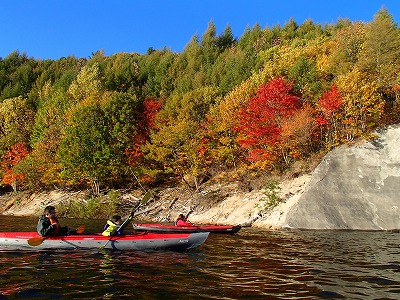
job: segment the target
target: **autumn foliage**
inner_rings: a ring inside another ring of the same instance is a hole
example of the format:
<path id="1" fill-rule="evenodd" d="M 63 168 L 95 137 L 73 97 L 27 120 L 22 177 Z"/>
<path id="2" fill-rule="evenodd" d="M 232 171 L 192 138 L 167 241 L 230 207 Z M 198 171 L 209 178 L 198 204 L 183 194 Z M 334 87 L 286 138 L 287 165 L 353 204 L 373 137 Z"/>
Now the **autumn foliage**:
<path id="1" fill-rule="evenodd" d="M 271 161 L 276 160 L 278 155 L 276 151 L 277 147 L 281 141 L 280 137 L 285 120 L 294 114 L 296 110 L 300 108 L 300 98 L 291 93 L 292 88 L 292 84 L 285 81 L 282 77 L 278 77 L 258 89 L 256 96 L 249 100 L 249 104 L 238 111 L 238 116 L 240 125 L 234 129 L 239 133 L 238 142 L 243 148 L 248 149 L 248 159 L 251 161 Z"/>
<path id="2" fill-rule="evenodd" d="M 340 139 L 340 119 L 342 118 L 341 113 L 340 107 L 342 107 L 343 99 L 336 85 L 333 85 L 330 90 L 326 91 L 323 95 L 319 100 L 319 106 L 321 113 L 317 119 L 317 121 L 325 133 L 326 140 L 327 144 L 332 145 L 336 144 Z"/>
<path id="3" fill-rule="evenodd" d="M 202 36 L 194 35 L 180 54 L 166 48 L 158 50 L 150 48 L 146 54 L 122 53 L 106 56 L 103 51 L 94 52 L 91 58 L 64 57 L 57 60 L 36 60 L 16 51 L 4 58 L 0 58 L 0 153 L 2 186 L 19 184 L 19 189 L 65 187 L 75 188 L 90 187 L 97 193 L 103 188 L 134 186 L 139 183 L 169 182 L 179 180 L 198 189 L 205 179 L 225 173 L 237 177 L 247 173 L 256 174 L 273 171 L 278 173 L 309 166 L 309 161 L 344 143 L 351 143 L 360 138 L 371 138 L 377 128 L 396 123 L 400 120 L 400 30 L 387 10 L 382 7 L 370 22 L 353 22 L 343 18 L 335 24 L 316 24 L 310 19 L 299 25 L 292 19 L 283 26 L 247 28 L 241 37 L 234 37 L 229 26 L 219 35 L 214 23 L 210 22 Z"/>
<path id="4" fill-rule="evenodd" d="M 2 180 L 3 183 L 8 184 L 15 184 L 16 179 L 23 179 L 25 174 L 19 173 L 14 171 L 14 167 L 19 163 L 19 161 L 26 157 L 29 153 L 26 144 L 21 142 L 12 146 L 10 150 L 7 152 L 5 154 L 1 164 L 4 174 Z"/>
<path id="5" fill-rule="evenodd" d="M 155 119 L 157 115 L 161 108 L 161 102 L 155 99 L 151 98 L 147 98 L 143 103 L 143 110 L 138 121 L 137 129 L 137 133 L 132 137 L 132 146 L 124 151 L 128 158 L 128 164 L 131 166 L 137 166 L 142 160 L 144 155 L 141 148 L 149 139 L 150 131 L 156 129 L 155 123 Z"/>

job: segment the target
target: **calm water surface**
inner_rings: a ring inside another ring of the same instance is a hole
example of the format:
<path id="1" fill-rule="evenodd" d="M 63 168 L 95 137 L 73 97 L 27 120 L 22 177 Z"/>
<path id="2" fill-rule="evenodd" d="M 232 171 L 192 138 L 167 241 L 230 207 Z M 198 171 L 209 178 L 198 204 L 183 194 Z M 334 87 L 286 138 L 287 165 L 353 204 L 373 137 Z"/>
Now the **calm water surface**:
<path id="1" fill-rule="evenodd" d="M 198 248 L 185 252 L 161 251 L 107 251 L 103 252 L 83 250 L 67 251 L 27 251 L 0 252 L 0 299 L 21 299 L 25 298 L 46 299 L 312 299 L 400 299 L 400 234 L 384 232 L 315 231 L 273 231 L 245 228 L 235 235 L 210 235 L 205 244 Z M 36 218 L 0 216 L 0 224 L 3 231 L 31 231 L 35 229 Z M 63 224 L 72 226 L 85 225 L 87 231 L 100 231 L 104 221 L 75 220 L 62 220 Z"/>

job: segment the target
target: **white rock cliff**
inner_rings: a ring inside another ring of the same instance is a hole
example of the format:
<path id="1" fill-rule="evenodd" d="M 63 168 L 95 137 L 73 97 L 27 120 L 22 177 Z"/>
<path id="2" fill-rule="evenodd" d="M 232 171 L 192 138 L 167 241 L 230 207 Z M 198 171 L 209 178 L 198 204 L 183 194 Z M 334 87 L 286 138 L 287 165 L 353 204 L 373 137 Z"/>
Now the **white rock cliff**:
<path id="1" fill-rule="evenodd" d="M 295 205 L 288 211 L 284 226 L 290 228 L 323 229 L 389 230 L 400 229 L 400 125 L 395 125 L 379 132 L 377 138 L 371 141 L 366 141 L 354 146 L 343 146 L 335 149 L 327 155 L 313 173 L 310 183 Z"/>

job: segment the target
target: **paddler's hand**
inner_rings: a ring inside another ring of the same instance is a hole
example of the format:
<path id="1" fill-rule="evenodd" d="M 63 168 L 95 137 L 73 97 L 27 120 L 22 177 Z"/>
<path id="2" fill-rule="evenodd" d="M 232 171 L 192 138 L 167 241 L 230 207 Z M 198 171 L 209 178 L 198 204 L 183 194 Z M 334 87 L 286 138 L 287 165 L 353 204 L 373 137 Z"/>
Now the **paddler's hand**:
<path id="1" fill-rule="evenodd" d="M 60 226 L 60 224 L 57 218 L 50 218 L 51 222 L 51 226 L 52 225 Z"/>

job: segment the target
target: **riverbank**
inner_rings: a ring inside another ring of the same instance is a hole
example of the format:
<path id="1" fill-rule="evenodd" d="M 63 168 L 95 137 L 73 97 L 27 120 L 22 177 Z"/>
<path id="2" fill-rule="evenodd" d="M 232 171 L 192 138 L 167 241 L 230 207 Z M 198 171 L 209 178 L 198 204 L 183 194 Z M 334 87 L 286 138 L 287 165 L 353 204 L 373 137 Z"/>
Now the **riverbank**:
<path id="1" fill-rule="evenodd" d="M 238 225 L 260 227 L 271 229 L 290 228 L 296 229 L 349 230 L 400 230 L 400 201 L 398 197 L 400 190 L 400 155 L 398 150 L 400 146 L 400 124 L 377 130 L 375 139 L 357 141 L 350 145 L 342 145 L 334 149 L 320 159 L 316 157 L 293 167 L 291 173 L 277 179 L 276 184 L 272 177 L 268 177 L 231 174 L 223 179 L 216 176 L 201 185 L 200 190 L 195 191 L 184 184 L 174 187 L 155 188 L 151 190 L 153 198 L 136 214 L 136 221 L 172 223 L 180 213 L 189 215 L 189 220 L 196 224 Z M 77 192 L 54 191 L 47 193 L 38 193 L 34 194 L 24 193 L 8 194 L 0 196 L 0 204 L 4 209 L 3 214 L 14 215 L 39 215 L 45 206 L 49 204 L 68 208 L 69 203 L 79 201 L 88 201 L 88 193 L 84 191 Z M 144 193 L 143 189 L 134 191 L 117 191 L 114 195 L 118 194 L 119 214 L 127 215 Z M 109 218 L 104 215 L 96 215 L 102 211 L 96 211 L 95 218 Z M 275 202 L 280 204 L 272 209 L 267 207 Z"/>
<path id="2" fill-rule="evenodd" d="M 138 219 L 154 222 L 172 223 L 180 213 L 189 214 L 189 219 L 196 224 L 222 224 L 252 226 L 273 229 L 280 229 L 284 225 L 287 213 L 292 206 L 296 204 L 310 180 L 311 175 L 303 175 L 296 178 L 280 182 L 277 194 L 282 201 L 277 207 L 270 211 L 262 211 L 267 199 L 266 192 L 263 188 L 259 189 L 243 188 L 243 182 L 239 181 L 227 183 L 216 183 L 205 185 L 200 191 L 194 192 L 184 186 L 163 189 L 156 193 L 150 202 L 135 214 Z M 64 206 L 71 201 L 85 201 L 88 191 L 67 192 L 58 190 L 49 192 L 33 193 L 22 192 L 5 194 L 0 196 L 0 204 L 3 208 L 2 215 L 26 216 L 39 215 L 46 205 Z M 126 204 L 126 215 L 131 211 L 129 207 L 134 205 L 141 196 L 143 192 L 136 190 L 132 191 L 120 191 L 120 200 Z"/>

